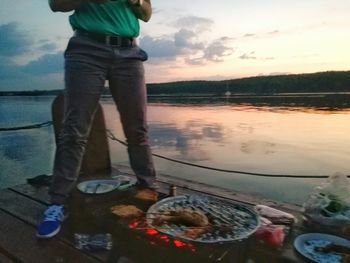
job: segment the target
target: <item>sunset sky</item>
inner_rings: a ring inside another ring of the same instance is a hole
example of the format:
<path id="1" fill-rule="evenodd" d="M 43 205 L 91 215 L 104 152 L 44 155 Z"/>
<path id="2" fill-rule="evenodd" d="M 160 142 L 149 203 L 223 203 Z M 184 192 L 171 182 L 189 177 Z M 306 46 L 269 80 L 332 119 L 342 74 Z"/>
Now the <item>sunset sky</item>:
<path id="1" fill-rule="evenodd" d="M 153 17 L 149 23 L 142 23 L 142 32 L 139 39 L 141 47 L 148 52 L 150 59 L 145 63 L 148 83 L 198 79 L 213 80 L 238 78 L 252 76 L 315 72 L 333 70 L 350 70 L 350 54 L 349 50 L 350 38 L 350 0 L 253 0 L 243 1 L 221 0 L 212 1 L 206 0 L 152 0 L 154 11 Z M 68 22 L 68 16 L 72 13 L 54 13 L 50 11 L 46 0 L 1 0 L 0 17 L 0 90 L 63 89 L 63 51 L 72 32 Z"/>

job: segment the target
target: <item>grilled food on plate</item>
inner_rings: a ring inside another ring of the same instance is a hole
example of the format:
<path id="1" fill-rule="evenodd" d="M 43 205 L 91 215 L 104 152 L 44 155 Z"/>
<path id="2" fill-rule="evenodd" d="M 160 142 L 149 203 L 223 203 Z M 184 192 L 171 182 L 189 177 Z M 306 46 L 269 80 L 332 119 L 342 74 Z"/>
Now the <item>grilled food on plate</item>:
<path id="1" fill-rule="evenodd" d="M 209 225 L 209 221 L 206 215 L 200 211 L 196 210 L 187 209 L 183 208 L 185 209 L 180 209 L 173 211 L 165 212 L 156 216 L 153 221 L 154 226 L 155 225 L 161 225 L 166 222 L 169 223 L 181 224 L 182 225 L 197 227 L 203 227 Z"/>
<path id="2" fill-rule="evenodd" d="M 135 206 L 131 205 L 118 205 L 111 207 L 111 212 L 116 215 L 122 218 L 133 218 L 140 217 L 144 215 L 144 212 L 140 209 Z"/>

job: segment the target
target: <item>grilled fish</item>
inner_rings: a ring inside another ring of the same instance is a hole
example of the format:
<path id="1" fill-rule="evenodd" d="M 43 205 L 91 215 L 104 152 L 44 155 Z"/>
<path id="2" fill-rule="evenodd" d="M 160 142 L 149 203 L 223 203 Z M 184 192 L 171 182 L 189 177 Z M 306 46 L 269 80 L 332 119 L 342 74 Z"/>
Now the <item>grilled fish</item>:
<path id="1" fill-rule="evenodd" d="M 163 214 L 159 215 L 154 218 L 153 223 L 154 224 L 158 226 L 161 225 L 166 222 L 171 223 L 179 224 L 181 225 L 197 227 L 204 227 L 208 225 L 209 225 L 209 221 L 206 215 L 200 211 L 196 210 L 186 209 L 178 209 L 180 210 L 166 212 Z"/>

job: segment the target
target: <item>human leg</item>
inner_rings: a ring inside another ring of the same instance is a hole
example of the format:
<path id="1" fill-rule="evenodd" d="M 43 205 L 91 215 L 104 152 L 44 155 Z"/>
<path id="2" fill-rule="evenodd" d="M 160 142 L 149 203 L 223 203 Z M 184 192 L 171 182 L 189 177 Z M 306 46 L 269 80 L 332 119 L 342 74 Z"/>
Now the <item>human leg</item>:
<path id="1" fill-rule="evenodd" d="M 148 139 L 147 112 L 147 97 L 144 76 L 144 70 L 142 61 L 135 59 L 120 59 L 115 62 L 109 76 L 110 86 L 111 92 L 116 103 L 120 115 L 121 121 L 128 145 L 128 151 L 130 164 L 138 179 L 139 185 L 153 188 L 156 174 L 155 171 Z"/>
<path id="2" fill-rule="evenodd" d="M 58 233 L 61 223 L 64 218 L 64 205 L 78 177 L 83 156 L 88 137 L 91 127 L 92 121 L 98 105 L 98 101 L 103 87 L 107 72 L 104 59 L 99 60 L 97 56 L 92 57 L 88 55 L 91 48 L 89 45 L 84 45 L 81 41 L 76 43 L 73 50 L 68 48 L 65 54 L 65 80 L 64 103 L 64 117 L 57 145 L 53 173 L 53 180 L 49 191 L 52 205 L 45 211 L 43 219 L 38 228 L 37 236 L 41 238 L 48 238 Z M 94 54 L 98 55 L 100 53 L 94 49 Z"/>
<path id="3" fill-rule="evenodd" d="M 49 191 L 51 198 L 51 202 L 57 204 L 63 204 L 68 196 L 76 181 L 80 170 L 81 164 L 92 122 L 95 113 L 106 76 L 107 68 L 105 61 L 105 50 L 91 44 L 84 39 L 74 37 L 71 39 L 69 44 L 65 53 L 65 70 L 64 117 L 57 145 L 53 173 L 53 181 Z M 95 56 L 90 56 L 92 52 Z"/>

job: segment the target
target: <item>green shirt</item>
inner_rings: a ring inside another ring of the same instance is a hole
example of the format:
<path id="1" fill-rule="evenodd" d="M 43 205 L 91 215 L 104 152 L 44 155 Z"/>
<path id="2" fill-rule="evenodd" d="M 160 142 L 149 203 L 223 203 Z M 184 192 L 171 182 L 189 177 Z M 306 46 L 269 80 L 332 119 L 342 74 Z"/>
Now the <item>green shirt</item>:
<path id="1" fill-rule="evenodd" d="M 128 0 L 110 0 L 104 4 L 90 3 L 86 3 L 74 12 L 69 18 L 70 23 L 73 29 L 82 29 L 87 31 L 109 35 L 117 35 L 125 37 L 136 37 L 139 35 L 140 27 L 138 19 L 133 12 L 127 1 Z"/>

